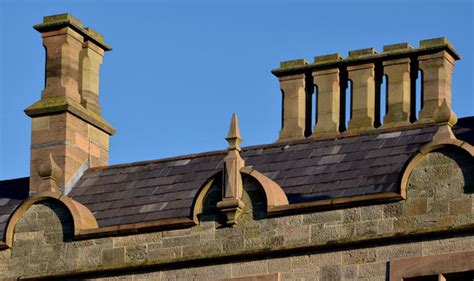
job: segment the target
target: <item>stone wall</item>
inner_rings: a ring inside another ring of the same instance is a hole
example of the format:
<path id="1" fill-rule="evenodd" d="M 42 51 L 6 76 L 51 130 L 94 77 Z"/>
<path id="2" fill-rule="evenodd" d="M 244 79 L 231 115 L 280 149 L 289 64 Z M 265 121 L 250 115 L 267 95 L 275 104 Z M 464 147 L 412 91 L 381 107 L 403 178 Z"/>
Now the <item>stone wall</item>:
<path id="1" fill-rule="evenodd" d="M 472 159 L 457 152 L 444 150 L 427 154 L 410 176 L 407 201 L 363 206 L 270 218 L 257 218 L 249 214 L 240 224 L 233 228 L 221 227 L 211 219 L 191 228 L 141 234 L 72 241 L 72 221 L 64 207 L 55 202 L 41 202 L 33 205 L 16 224 L 13 248 L 0 251 L 0 277 L 37 277 L 55 275 L 71 278 L 102 278 L 108 280 L 130 279 L 143 280 L 213 280 L 276 273 L 280 273 L 280 280 L 387 280 L 388 260 L 405 257 L 422 256 L 474 249 L 474 236 L 472 232 L 474 222 L 473 185 L 474 165 Z"/>

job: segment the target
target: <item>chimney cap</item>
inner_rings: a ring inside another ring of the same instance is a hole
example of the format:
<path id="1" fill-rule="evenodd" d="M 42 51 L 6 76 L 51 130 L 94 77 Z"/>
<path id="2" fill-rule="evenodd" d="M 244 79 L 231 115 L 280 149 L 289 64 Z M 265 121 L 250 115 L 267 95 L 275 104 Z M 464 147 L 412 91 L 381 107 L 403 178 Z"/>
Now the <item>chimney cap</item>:
<path id="1" fill-rule="evenodd" d="M 383 48 L 383 52 L 391 52 L 403 50 L 410 50 L 414 48 L 408 43 L 406 42 L 402 42 L 404 43 L 399 43 L 388 45 L 384 45 Z"/>
<path id="2" fill-rule="evenodd" d="M 323 55 L 314 57 L 314 63 L 324 63 L 340 61 L 340 60 L 345 59 L 339 53 L 335 53 L 333 54 Z"/>
<path id="3" fill-rule="evenodd" d="M 377 54 L 377 51 L 373 48 L 363 48 L 365 49 L 361 49 L 349 51 L 349 58 L 356 58 L 364 56 L 373 55 Z"/>
<path id="4" fill-rule="evenodd" d="M 106 43 L 103 38 L 102 35 L 90 28 L 84 26 L 82 22 L 70 14 L 66 13 L 61 14 L 53 15 L 43 17 L 43 22 L 39 24 L 33 26 L 33 28 L 40 32 L 45 32 L 49 31 L 56 30 L 66 27 L 70 27 L 83 36 L 85 40 L 89 40 L 93 42 L 106 51 L 112 50 L 111 46 Z"/>
<path id="5" fill-rule="evenodd" d="M 280 63 L 280 68 L 282 69 L 287 68 L 291 68 L 295 67 L 308 65 L 308 62 L 304 59 L 298 59 L 294 60 L 284 61 Z"/>

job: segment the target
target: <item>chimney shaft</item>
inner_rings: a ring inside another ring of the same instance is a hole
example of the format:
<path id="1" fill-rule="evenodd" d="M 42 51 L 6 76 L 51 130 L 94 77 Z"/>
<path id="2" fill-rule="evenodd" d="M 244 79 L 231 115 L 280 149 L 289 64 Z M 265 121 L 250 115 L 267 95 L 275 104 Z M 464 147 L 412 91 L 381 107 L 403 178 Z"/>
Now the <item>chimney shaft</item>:
<path id="1" fill-rule="evenodd" d="M 80 103 L 80 95 L 78 89 L 78 80 L 77 82 L 78 73 L 79 53 L 83 43 L 83 36 L 71 28 L 65 27 L 58 30 L 48 31 L 42 33 L 43 45 L 46 51 L 46 83 L 45 88 L 42 93 L 42 98 L 64 96 Z"/>
<path id="2" fill-rule="evenodd" d="M 308 65 L 304 59 L 282 62 L 279 68 L 271 72 L 279 78 L 283 96 L 283 125 L 278 142 L 305 138 L 305 126 L 311 117 L 305 111 L 310 112 L 316 106 L 309 104 L 312 99 L 305 98 L 308 94 L 305 83 L 310 80 L 304 78 L 309 76 L 317 88 L 317 124 L 311 124 L 314 128 L 311 136 L 336 135 L 345 124 L 339 124 L 340 120 L 344 120 L 346 96 L 350 94 L 351 108 L 347 131 L 375 130 L 383 119 L 383 124 L 380 128 L 407 126 L 414 122 L 419 123 L 435 122 L 434 117 L 435 113 L 445 99 L 449 109 L 451 102 L 451 78 L 455 60 L 461 59 L 448 40 L 443 38 L 420 41 L 419 48 L 413 48 L 407 43 L 384 46 L 384 52 L 379 54 L 372 48 L 350 51 L 348 59 L 336 54 L 315 57 L 314 63 Z M 422 88 L 422 99 L 415 102 L 422 104 L 419 120 L 412 116 L 415 109 L 414 99 L 415 95 L 414 89 L 418 70 L 422 71 Z M 386 76 L 387 89 L 386 104 L 380 104 L 381 97 L 382 75 Z M 350 93 L 343 93 L 349 80 L 351 83 Z M 378 116 L 382 107 L 387 108 L 385 116 Z"/>
<path id="3" fill-rule="evenodd" d="M 113 134 L 114 130 L 100 115 L 100 107 L 98 101 L 98 90 L 99 68 L 104 51 L 112 49 L 102 41 L 101 36 L 89 29 L 85 29 L 80 21 L 67 14 L 44 17 L 44 22 L 33 27 L 42 33 L 43 43 L 46 50 L 46 83 L 40 100 L 25 110 L 26 114 L 32 118 L 32 126 L 30 172 L 30 191 L 35 192 L 43 191 L 41 181 L 41 166 L 48 161 L 53 161 L 63 173 L 55 179 L 58 189 L 63 191 L 85 168 L 108 164 L 108 158 L 109 136 Z"/>
<path id="4" fill-rule="evenodd" d="M 368 130 L 374 128 L 374 118 L 375 96 L 375 81 L 374 63 L 367 63 L 369 64 L 357 65 L 348 67 L 348 76 L 350 81 L 352 81 L 352 117 L 349 121 L 348 126 L 348 130 Z"/>
<path id="5" fill-rule="evenodd" d="M 331 68 L 333 69 L 323 70 L 313 72 L 313 81 L 317 88 L 317 119 L 318 121 L 314 128 L 315 135 L 334 134 L 338 133 L 340 116 L 340 87 L 339 74 L 340 72 L 338 68 Z"/>
<path id="6" fill-rule="evenodd" d="M 384 118 L 384 127 L 390 127 L 400 125 L 408 125 L 410 118 L 410 58 L 403 58 L 383 62 L 384 73 L 387 78 L 387 113 Z"/>
<path id="7" fill-rule="evenodd" d="M 423 106 L 419 114 L 420 115 L 419 122 L 428 122 L 432 121 L 434 112 L 442 103 L 445 98 L 449 106 L 451 106 L 451 81 L 454 64 L 456 59 L 446 50 L 442 50 L 433 54 L 423 55 L 419 57 L 419 67 L 422 72 L 423 86 Z M 420 47 L 430 48 L 437 45 L 442 44 L 450 45 L 449 41 L 444 38 L 437 38 L 439 39 L 424 40 L 420 41 Z"/>
<path id="8" fill-rule="evenodd" d="M 305 127 L 306 101 L 305 74 L 298 74 L 300 75 L 288 76 L 280 79 L 280 86 L 283 97 L 283 117 L 282 128 L 280 131 L 280 140 L 285 141 L 305 138 L 304 137 Z"/>
<path id="9" fill-rule="evenodd" d="M 80 55 L 80 60 L 79 67 L 80 71 L 79 80 L 79 90 L 81 94 L 81 104 L 86 108 L 98 114 L 102 113 L 99 103 L 99 76 L 100 66 L 102 63 L 104 54 L 104 50 L 92 42 L 87 40 L 83 45 Z M 92 31 L 89 28 L 88 31 Z"/>

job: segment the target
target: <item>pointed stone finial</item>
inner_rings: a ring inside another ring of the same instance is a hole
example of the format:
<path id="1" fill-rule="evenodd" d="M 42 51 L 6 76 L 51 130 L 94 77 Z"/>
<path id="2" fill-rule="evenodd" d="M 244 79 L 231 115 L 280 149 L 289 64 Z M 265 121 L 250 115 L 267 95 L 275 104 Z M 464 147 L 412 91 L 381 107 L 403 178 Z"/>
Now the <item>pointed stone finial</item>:
<path id="1" fill-rule="evenodd" d="M 229 143 L 227 156 L 224 158 L 225 166 L 224 164 L 223 189 L 223 199 L 217 203 L 217 207 L 227 216 L 227 225 L 235 225 L 242 212 L 245 205 L 242 200 L 243 192 L 243 184 L 240 172 L 241 168 L 244 167 L 244 161 L 241 157 L 239 152 L 241 151 L 240 145 L 242 141 L 240 134 L 237 117 L 234 112 L 231 122 L 228 135 L 226 139 Z"/>
<path id="2" fill-rule="evenodd" d="M 452 110 L 446 99 L 443 99 L 443 101 L 441 105 L 435 110 L 433 117 L 434 121 L 439 124 L 447 124 L 451 126 L 455 125 L 457 122 L 457 117 L 455 113 Z"/>
<path id="3" fill-rule="evenodd" d="M 41 178 L 41 184 L 38 191 L 40 192 L 45 191 L 58 191 L 58 186 L 57 188 L 56 180 L 61 177 L 62 171 L 59 166 L 55 162 L 51 153 L 46 157 L 46 161 L 41 164 L 38 170 L 38 174 Z"/>
<path id="4" fill-rule="evenodd" d="M 243 140 L 241 137 L 238 123 L 238 119 L 236 113 L 233 113 L 229 130 L 228 134 L 226 138 L 229 144 L 228 149 L 231 150 L 236 150 L 241 151 L 240 144 L 241 144 Z"/>

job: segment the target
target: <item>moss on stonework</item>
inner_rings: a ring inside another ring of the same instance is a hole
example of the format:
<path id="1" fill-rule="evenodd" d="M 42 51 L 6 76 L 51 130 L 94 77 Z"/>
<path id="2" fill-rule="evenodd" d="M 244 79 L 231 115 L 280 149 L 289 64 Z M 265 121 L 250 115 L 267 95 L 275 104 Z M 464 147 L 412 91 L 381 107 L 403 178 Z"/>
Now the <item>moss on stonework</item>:
<path id="1" fill-rule="evenodd" d="M 83 26 L 82 22 L 70 14 L 66 13 L 62 13 L 64 14 L 51 15 L 53 16 L 47 16 L 43 17 L 43 23 L 41 24 L 63 23 L 71 22 L 81 27 Z"/>
<path id="2" fill-rule="evenodd" d="M 28 116 L 33 117 L 58 113 L 64 112 L 66 111 L 82 119 L 98 128 L 111 135 L 115 134 L 115 129 L 106 121 L 102 117 L 96 113 L 84 107 L 78 103 L 66 97 L 62 96 L 55 97 L 43 98 L 42 99 L 30 106 L 24 110 Z"/>
<path id="3" fill-rule="evenodd" d="M 349 57 L 332 60 L 328 60 L 324 59 L 320 60 L 316 60 L 311 64 L 306 63 L 305 59 L 300 59 L 281 62 L 280 67 L 271 71 L 276 77 L 283 77 L 289 75 L 301 74 L 306 72 L 329 68 L 338 67 L 341 65 L 353 65 L 373 62 L 376 60 L 389 60 L 393 58 L 408 57 L 414 55 L 420 55 L 431 54 L 439 51 L 446 50 L 456 61 L 462 58 L 455 50 L 452 44 L 445 38 L 437 38 L 433 39 L 425 40 L 420 41 L 420 46 L 417 48 L 411 48 L 408 43 L 400 43 L 386 46 L 383 53 L 376 53 L 373 48 L 369 48 L 351 51 L 349 53 Z M 322 55 L 315 58 L 323 57 L 332 55 Z"/>
<path id="4" fill-rule="evenodd" d="M 299 66 L 303 66 L 308 64 L 306 60 L 304 59 L 298 59 L 296 60 L 284 61 L 280 63 L 280 68 L 290 68 Z"/>
<path id="5" fill-rule="evenodd" d="M 83 23 L 79 20 L 70 14 L 65 13 L 61 14 L 44 17 L 42 23 L 32 26 L 40 32 L 43 32 L 60 29 L 66 27 L 70 27 L 84 36 L 84 40 L 91 40 L 106 51 L 112 50 L 111 46 L 106 43 L 105 42 L 102 35 L 95 31 L 90 28 L 84 28 Z"/>

